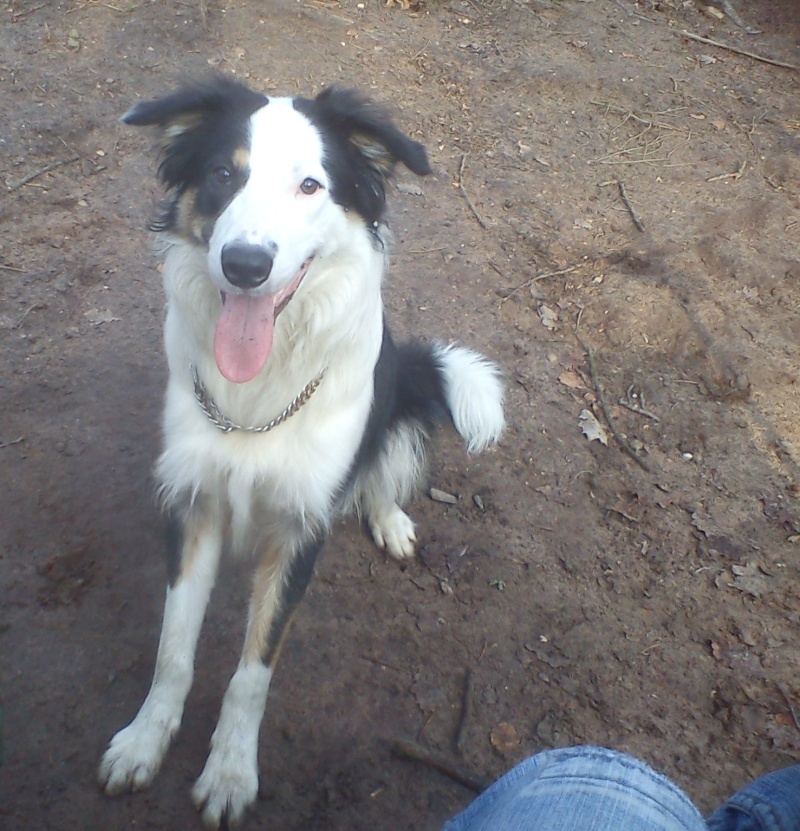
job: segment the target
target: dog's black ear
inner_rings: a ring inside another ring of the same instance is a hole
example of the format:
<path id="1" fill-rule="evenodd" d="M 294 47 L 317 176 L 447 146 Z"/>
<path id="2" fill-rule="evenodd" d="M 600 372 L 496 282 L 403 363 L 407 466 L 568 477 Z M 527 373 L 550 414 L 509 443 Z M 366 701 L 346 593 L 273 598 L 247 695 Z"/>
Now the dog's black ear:
<path id="1" fill-rule="evenodd" d="M 199 125 L 213 117 L 233 112 L 249 115 L 267 103 L 268 99 L 263 94 L 255 92 L 239 82 L 224 76 L 213 76 L 205 81 L 185 86 L 168 96 L 151 101 L 138 103 L 121 117 L 122 122 L 135 126 L 157 125 L 169 136 L 175 137 Z"/>
<path id="2" fill-rule="evenodd" d="M 422 144 L 409 138 L 395 126 L 385 109 L 367 100 L 354 90 L 331 87 L 322 91 L 313 102 L 313 114 L 336 133 L 346 138 L 371 166 L 383 177 L 389 176 L 398 161 L 418 175 L 426 175 L 431 173 L 426 151 Z"/>
<path id="3" fill-rule="evenodd" d="M 186 187 L 200 174 L 204 152 L 223 146 L 229 149 L 246 142 L 246 121 L 254 112 L 268 103 L 267 97 L 228 77 L 217 75 L 195 84 L 185 86 L 170 95 L 156 100 L 138 103 L 121 118 L 124 123 L 136 126 L 155 126 L 159 128 L 161 139 L 161 162 L 159 166 L 159 177 L 169 188 Z"/>

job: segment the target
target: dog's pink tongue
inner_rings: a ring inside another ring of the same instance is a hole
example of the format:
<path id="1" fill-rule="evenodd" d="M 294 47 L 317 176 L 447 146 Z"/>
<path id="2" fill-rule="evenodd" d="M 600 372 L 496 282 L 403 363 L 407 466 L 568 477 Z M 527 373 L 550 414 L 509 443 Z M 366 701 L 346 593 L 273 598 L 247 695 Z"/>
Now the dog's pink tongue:
<path id="1" fill-rule="evenodd" d="M 246 295 L 226 294 L 215 332 L 214 345 L 215 358 L 219 369 L 225 378 L 234 383 L 243 383 L 252 379 L 266 363 L 272 348 L 273 342 L 275 310 L 273 297 L 269 295 L 257 297 Z"/>

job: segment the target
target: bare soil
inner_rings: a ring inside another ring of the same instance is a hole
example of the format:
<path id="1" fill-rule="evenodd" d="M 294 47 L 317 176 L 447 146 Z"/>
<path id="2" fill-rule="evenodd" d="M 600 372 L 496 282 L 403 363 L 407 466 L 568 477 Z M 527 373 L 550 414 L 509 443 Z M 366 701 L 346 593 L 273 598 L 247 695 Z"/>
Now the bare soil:
<path id="1" fill-rule="evenodd" d="M 497 453 L 469 459 L 452 436 L 442 434 L 430 484 L 459 498 L 453 506 L 422 496 L 412 510 L 422 540 L 418 559 L 404 570 L 386 559 L 351 520 L 335 530 L 290 637 L 270 696 L 260 750 L 262 793 L 249 826 L 276 829 L 435 829 L 474 796 L 450 778 L 390 752 L 386 739 L 411 740 L 465 771 L 493 778 L 529 753 L 553 746 L 592 742 L 633 752 L 678 781 L 705 811 L 750 778 L 800 759 L 800 616 L 800 316 L 798 72 L 681 36 L 683 30 L 790 64 L 800 63 L 800 10 L 796 2 L 733 3 L 756 34 L 690 0 L 444 0 L 409 9 L 380 0 L 191 2 L 6 0 L 0 13 L 0 185 L 0 459 L 5 487 L 0 513 L 0 665 L 4 722 L 0 823 L 4 829 L 188 829 L 200 825 L 189 799 L 242 638 L 247 564 L 230 563 L 212 601 L 183 728 L 151 790 L 110 801 L 95 786 L 96 763 L 109 737 L 134 715 L 150 684 L 166 576 L 152 482 L 165 369 L 161 348 L 162 297 L 158 265 L 145 225 L 158 200 L 151 136 L 116 122 L 131 103 L 213 69 L 234 74 L 269 93 L 312 94 L 331 83 L 357 86 L 391 106 L 405 129 L 428 146 L 435 173 L 422 182 L 402 173 L 390 197 L 396 249 L 385 296 L 395 332 L 460 340 L 492 354 L 507 375 L 509 429 Z"/>

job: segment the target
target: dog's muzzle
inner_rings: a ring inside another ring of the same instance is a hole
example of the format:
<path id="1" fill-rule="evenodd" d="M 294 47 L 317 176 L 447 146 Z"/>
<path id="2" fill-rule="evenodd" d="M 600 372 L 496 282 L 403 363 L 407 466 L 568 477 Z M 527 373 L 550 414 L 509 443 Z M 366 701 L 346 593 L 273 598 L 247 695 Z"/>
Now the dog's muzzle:
<path id="1" fill-rule="evenodd" d="M 231 242 L 224 245 L 221 251 L 221 265 L 224 276 L 232 285 L 242 289 L 251 289 L 262 285 L 269 277 L 278 248 L 273 244 L 266 246 L 258 245 L 242 242 Z"/>

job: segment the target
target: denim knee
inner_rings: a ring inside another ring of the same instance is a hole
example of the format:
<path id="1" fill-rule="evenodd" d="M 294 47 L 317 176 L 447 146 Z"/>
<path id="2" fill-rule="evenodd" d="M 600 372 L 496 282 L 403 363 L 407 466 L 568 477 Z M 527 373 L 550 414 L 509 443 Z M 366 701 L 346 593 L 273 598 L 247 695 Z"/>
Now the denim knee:
<path id="1" fill-rule="evenodd" d="M 707 831 L 707 826 L 696 808 L 679 788 L 647 765 L 625 754 L 602 748 L 586 746 L 545 751 L 527 759 L 510 771 L 479 797 L 466 810 L 444 825 L 442 831 L 613 831 Z"/>

